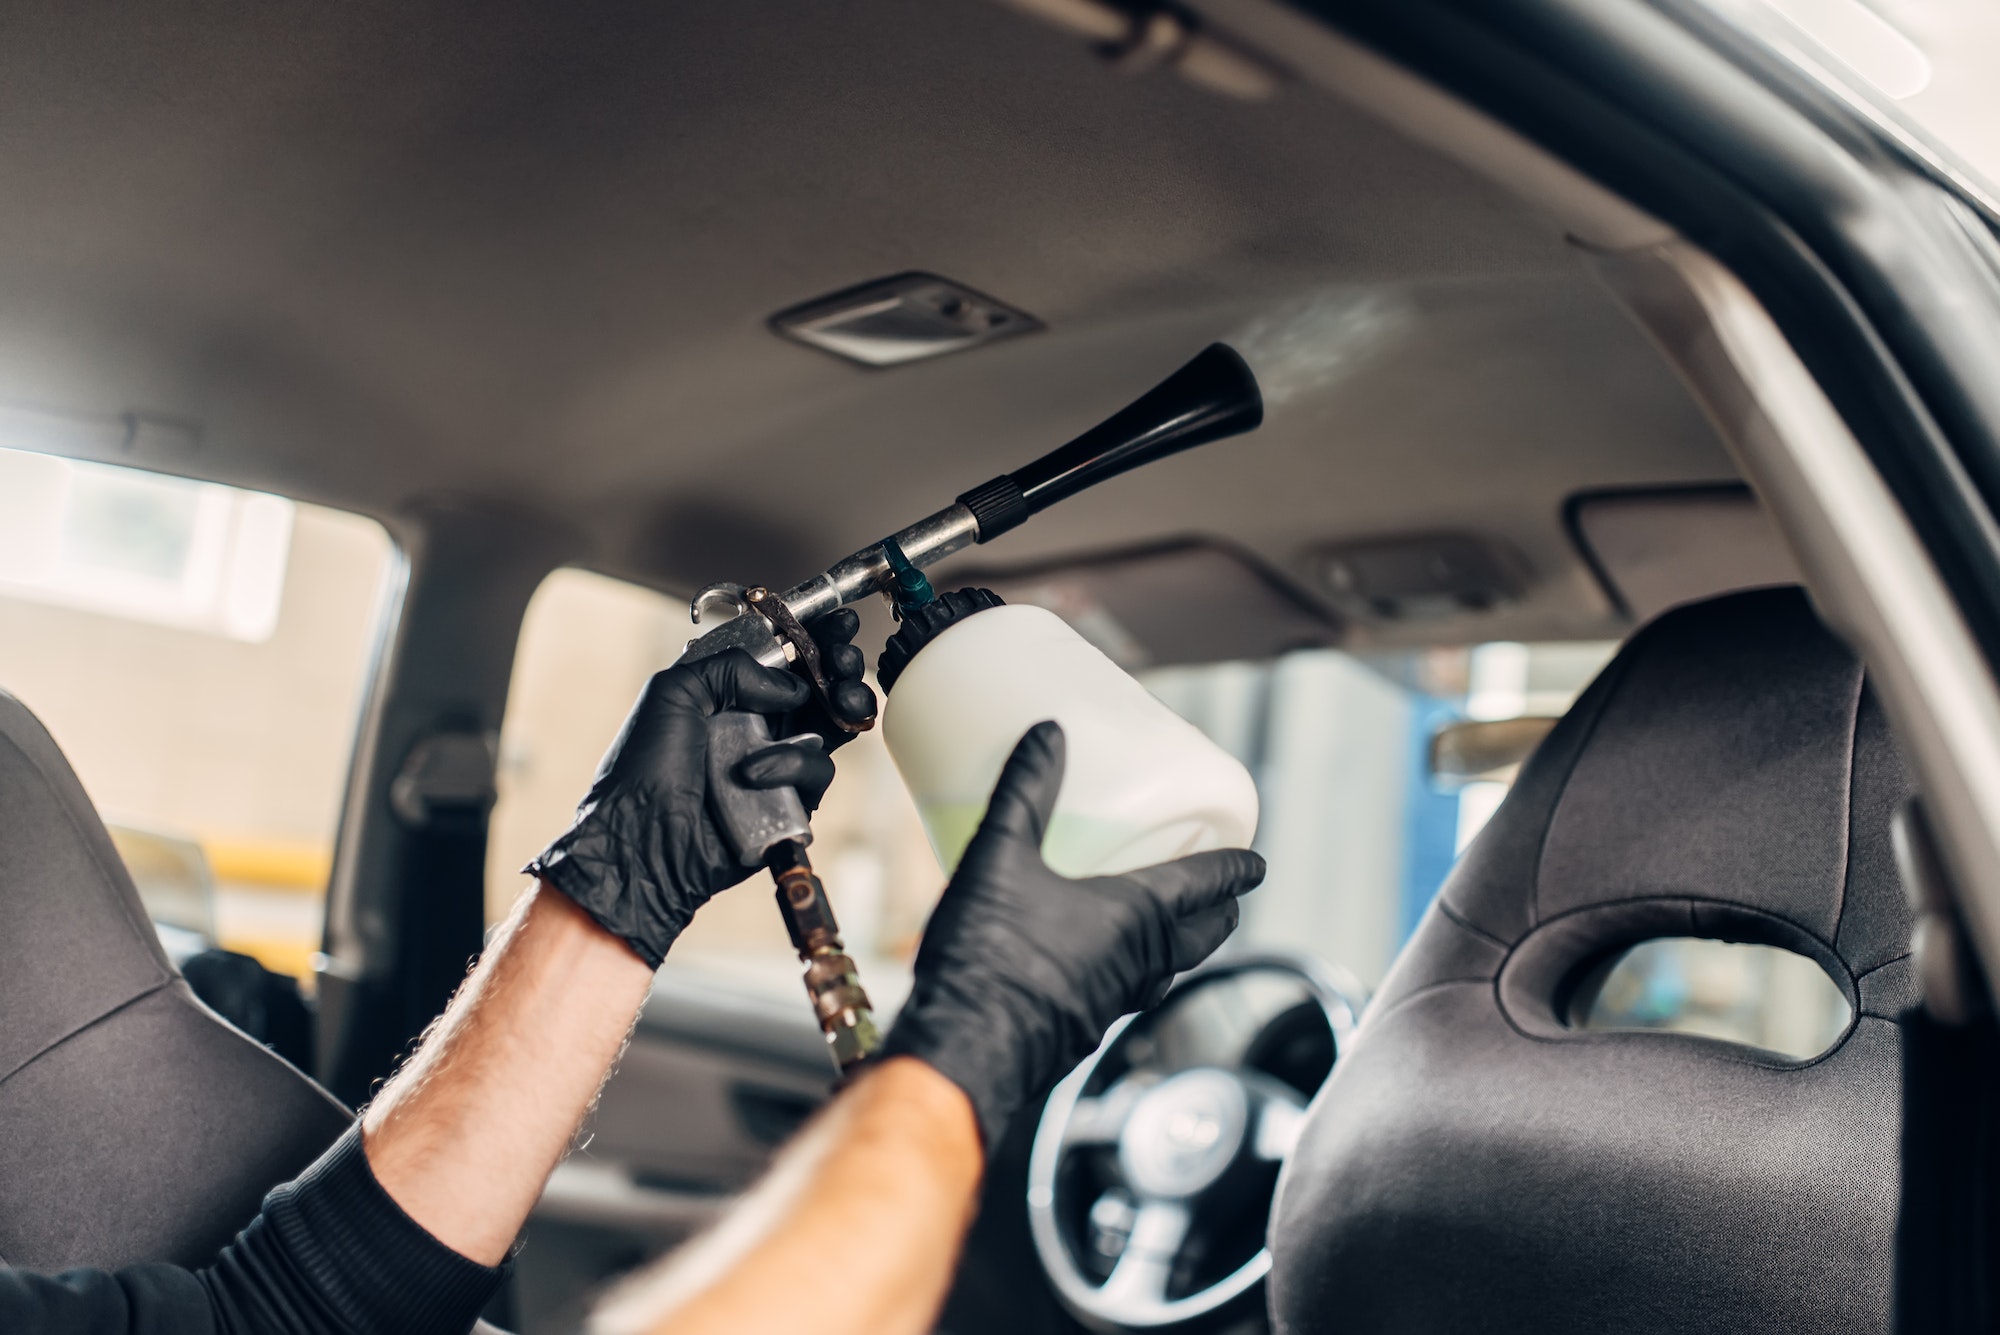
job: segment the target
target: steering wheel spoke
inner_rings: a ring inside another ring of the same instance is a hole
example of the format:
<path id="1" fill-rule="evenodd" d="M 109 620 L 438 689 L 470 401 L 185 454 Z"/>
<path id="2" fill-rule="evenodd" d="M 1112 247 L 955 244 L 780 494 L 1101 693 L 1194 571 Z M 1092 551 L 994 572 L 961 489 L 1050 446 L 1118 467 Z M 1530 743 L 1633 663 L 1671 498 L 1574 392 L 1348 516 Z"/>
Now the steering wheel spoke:
<path id="1" fill-rule="evenodd" d="M 1165 1303 L 1175 1259 L 1189 1231 L 1192 1216 L 1186 1202 L 1155 1199 L 1141 1202 L 1134 1217 L 1129 1238 L 1120 1257 L 1100 1292 L 1106 1302 L 1142 1309 Z"/>
<path id="2" fill-rule="evenodd" d="M 1296 1145 L 1306 1121 L 1306 1109 L 1303 1103 L 1285 1097 L 1267 1094 L 1260 1101 L 1251 1142 L 1251 1153 L 1258 1159 L 1270 1162 L 1284 1162 Z"/>
<path id="3" fill-rule="evenodd" d="M 1162 1330 L 1206 1317 L 1254 1290 L 1270 1272 L 1272 1254 L 1249 1217 L 1303 1136 L 1307 1105 L 1353 1029 L 1358 994 L 1312 960 L 1250 955 L 1212 963 L 1185 976 L 1155 1010 L 1119 1019 L 1094 1052 L 1054 1087 L 1044 1107 L 1029 1157 L 1025 1202 L 1035 1250 L 1062 1304 L 1094 1328 Z M 1179 1266 L 1199 1247 L 1200 1267 Z"/>
<path id="4" fill-rule="evenodd" d="M 1065 1147 L 1116 1144 L 1135 1107 L 1144 1095 L 1149 1082 L 1126 1078 L 1099 1095 L 1077 1099 L 1064 1130 L 1063 1143 Z"/>

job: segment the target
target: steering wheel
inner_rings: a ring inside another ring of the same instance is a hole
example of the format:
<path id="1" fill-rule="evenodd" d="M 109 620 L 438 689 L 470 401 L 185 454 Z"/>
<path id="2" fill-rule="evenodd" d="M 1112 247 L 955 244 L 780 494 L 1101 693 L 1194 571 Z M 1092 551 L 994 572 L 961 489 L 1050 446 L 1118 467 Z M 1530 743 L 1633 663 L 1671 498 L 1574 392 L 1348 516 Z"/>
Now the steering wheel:
<path id="1" fill-rule="evenodd" d="M 1029 1163 L 1027 1203 L 1034 1245 L 1059 1297 L 1074 1314 L 1091 1324 L 1144 1329 L 1180 1323 L 1215 1312 L 1256 1288 L 1272 1264 L 1263 1240 L 1278 1173 L 1298 1138 L 1308 1102 L 1324 1082 L 1354 1025 L 1363 994 L 1357 985 L 1329 966 L 1300 956 L 1248 955 L 1222 960 L 1184 976 L 1158 1007 L 1115 1024 L 1097 1051 L 1056 1087 L 1042 1112 Z"/>

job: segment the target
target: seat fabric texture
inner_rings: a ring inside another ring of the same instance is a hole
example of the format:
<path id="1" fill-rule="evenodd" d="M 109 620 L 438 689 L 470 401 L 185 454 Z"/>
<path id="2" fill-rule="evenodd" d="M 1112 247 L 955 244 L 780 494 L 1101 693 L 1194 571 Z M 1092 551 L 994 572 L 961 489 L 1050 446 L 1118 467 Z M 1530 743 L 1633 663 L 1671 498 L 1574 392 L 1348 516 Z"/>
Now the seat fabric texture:
<path id="1" fill-rule="evenodd" d="M 169 962 L 98 816 L 50 735 L 21 703 L 0 692 L 0 1147 L 0 1262 L 41 1271 L 155 1261 L 204 1265 L 257 1213 L 263 1193 L 305 1167 L 347 1127 L 351 1114 L 314 1082 L 202 1006 Z"/>
<path id="2" fill-rule="evenodd" d="M 1282 1333 L 1885 1331 L 1890 1329 L 1898 1194 L 1902 1023 L 1918 1000 L 1908 954 L 1909 916 L 1891 857 L 1890 818 L 1911 784 L 1856 657 L 1820 624 L 1799 590 L 1744 593 L 1673 611 L 1633 637 L 1527 763 L 1509 796 L 1466 853 L 1385 982 L 1319 1099 L 1281 1182 L 1271 1221 L 1273 1318 Z M 1631 944 L 1680 935 L 1775 945 L 1818 960 L 1847 994 L 1856 1018 L 1832 1050 L 1804 1062 L 1713 1039 L 1671 1033 L 1582 1031 L 1566 1024 L 1577 982 Z"/>

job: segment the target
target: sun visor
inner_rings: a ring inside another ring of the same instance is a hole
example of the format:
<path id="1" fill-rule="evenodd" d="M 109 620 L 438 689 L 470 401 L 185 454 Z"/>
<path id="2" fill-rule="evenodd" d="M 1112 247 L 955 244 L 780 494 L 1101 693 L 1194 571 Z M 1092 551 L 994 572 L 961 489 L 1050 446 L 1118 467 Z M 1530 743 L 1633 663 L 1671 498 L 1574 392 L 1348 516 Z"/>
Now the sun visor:
<path id="1" fill-rule="evenodd" d="M 1587 493 L 1570 498 L 1565 511 L 1572 538 L 1613 601 L 1636 621 L 1643 622 L 1676 605 L 1739 590 L 1802 583 L 1796 564 L 1762 506 L 1745 486 L 1722 486 Z"/>
<path id="2" fill-rule="evenodd" d="M 1112 659 L 1128 669 L 1218 661 L 1264 659 L 1296 648 L 1332 645 L 1340 639 L 1340 623 L 1279 575 L 1243 552 L 1200 540 L 1185 540 L 1016 569 L 956 568 L 940 583 L 989 587 L 1010 603 L 1033 603 L 1055 612 Z"/>

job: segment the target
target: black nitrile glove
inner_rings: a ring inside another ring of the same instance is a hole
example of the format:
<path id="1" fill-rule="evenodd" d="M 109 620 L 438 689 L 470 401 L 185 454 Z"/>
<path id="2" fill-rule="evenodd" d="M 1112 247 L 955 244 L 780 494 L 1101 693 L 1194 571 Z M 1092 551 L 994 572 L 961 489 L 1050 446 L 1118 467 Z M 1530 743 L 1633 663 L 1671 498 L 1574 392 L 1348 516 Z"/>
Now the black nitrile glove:
<path id="1" fill-rule="evenodd" d="M 1040 850 L 1065 769 L 1061 726 L 1045 721 L 1026 733 L 1003 770 L 980 827 L 929 920 L 916 958 L 914 986 L 886 1042 L 882 1056 L 913 1055 L 947 1076 L 969 1096 L 991 1153 L 1015 1114 L 1034 1103 L 1096 1047 L 1118 1017 L 1158 1004 L 1176 975 L 1204 960 L 1238 924 L 1238 898 L 1264 879 L 1264 859 L 1246 849 L 1206 852 L 1122 875 L 1070 880 L 1047 868 Z"/>
<path id="2" fill-rule="evenodd" d="M 750 788 L 795 787 L 808 810 L 815 809 L 834 775 L 833 763 L 824 751 L 846 739 L 813 701 L 807 684 L 792 672 L 763 667 L 740 649 L 658 672 L 650 679 L 604 759 L 571 827 L 523 870 L 563 892 L 655 968 L 698 908 L 716 893 L 745 879 L 753 869 L 743 866 L 709 809 L 707 767 L 708 719 L 728 709 L 770 714 L 774 736 L 785 737 L 826 727 L 826 747 L 772 745 L 738 761 L 733 777 Z M 862 693 L 866 713 L 873 713 L 873 696 L 859 679 L 863 658 L 847 641 L 858 623 L 851 612 L 837 612 L 811 625 L 843 713 L 856 702 L 850 686 Z"/>
<path id="3" fill-rule="evenodd" d="M 860 628 L 860 617 L 852 609 L 842 608 L 805 622 L 805 628 L 815 641 L 834 710 L 849 723 L 864 725 L 877 715 L 877 703 L 874 693 L 863 680 L 866 664 L 864 653 L 851 642 Z M 819 734 L 827 751 L 835 749 L 853 737 L 835 723 L 815 693 L 801 707 L 771 721 L 774 737 L 784 738 L 810 732 Z M 809 811 L 814 810 L 825 785 L 805 801 Z"/>

